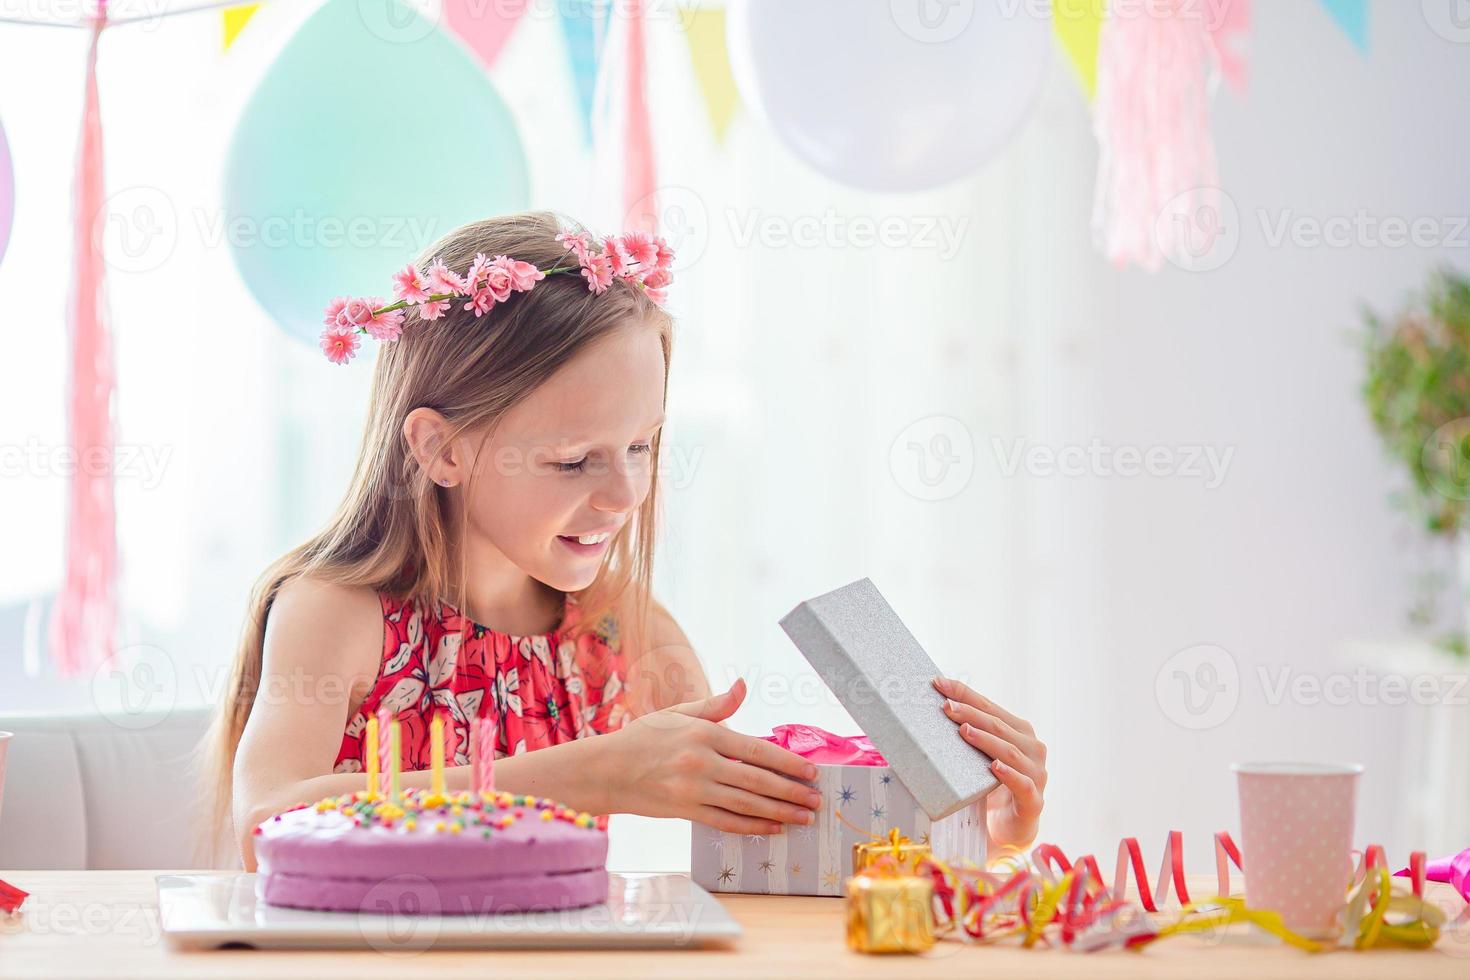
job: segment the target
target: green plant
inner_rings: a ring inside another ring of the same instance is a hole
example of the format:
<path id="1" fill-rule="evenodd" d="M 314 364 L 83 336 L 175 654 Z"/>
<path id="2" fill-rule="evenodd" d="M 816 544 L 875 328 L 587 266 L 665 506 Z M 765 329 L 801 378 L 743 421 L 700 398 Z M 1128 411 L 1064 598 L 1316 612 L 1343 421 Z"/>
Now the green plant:
<path id="1" fill-rule="evenodd" d="M 1470 278 L 1447 267 L 1434 273 L 1426 288 L 1409 309 L 1386 321 L 1370 310 L 1364 314 L 1367 325 L 1366 370 L 1363 393 L 1370 416 L 1390 455 L 1406 466 L 1411 477 L 1413 492 L 1410 507 L 1433 533 L 1454 534 L 1466 520 L 1470 501 Z"/>
<path id="2" fill-rule="evenodd" d="M 1387 320 L 1368 310 L 1364 315 L 1367 326 L 1364 398 L 1369 414 L 1390 455 L 1404 465 L 1411 478 L 1411 491 L 1406 500 L 1409 509 L 1436 535 L 1455 536 L 1470 519 L 1470 278 L 1447 267 L 1433 273 L 1425 289 L 1406 310 Z M 1410 622 L 1420 628 L 1430 628 L 1439 619 L 1436 608 L 1445 584 L 1436 572 L 1415 582 L 1418 597 L 1409 615 Z M 1437 645 L 1459 659 L 1470 658 L 1466 632 L 1459 628 L 1435 639 Z M 1470 582 L 1461 582 L 1462 604 L 1470 600 Z"/>

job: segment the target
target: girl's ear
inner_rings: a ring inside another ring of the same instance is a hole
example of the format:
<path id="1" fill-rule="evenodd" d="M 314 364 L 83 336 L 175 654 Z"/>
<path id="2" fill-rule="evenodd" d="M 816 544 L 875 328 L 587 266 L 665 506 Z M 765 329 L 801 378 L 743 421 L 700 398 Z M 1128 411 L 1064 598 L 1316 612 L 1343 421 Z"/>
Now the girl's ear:
<path id="1" fill-rule="evenodd" d="M 403 434 L 411 453 L 432 480 L 442 486 L 451 487 L 461 484 L 467 475 L 466 462 L 456 454 L 454 442 L 450 438 L 450 425 L 442 415 L 431 408 L 419 407 L 410 412 L 403 422 Z"/>

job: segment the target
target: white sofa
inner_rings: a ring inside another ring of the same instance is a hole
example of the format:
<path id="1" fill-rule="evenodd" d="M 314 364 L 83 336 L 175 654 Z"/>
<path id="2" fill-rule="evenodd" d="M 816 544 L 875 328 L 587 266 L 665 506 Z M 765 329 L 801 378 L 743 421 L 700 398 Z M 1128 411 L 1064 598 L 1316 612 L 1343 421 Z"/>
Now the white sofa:
<path id="1" fill-rule="evenodd" d="M 193 783 L 192 756 L 208 728 L 209 710 L 200 708 L 128 717 L 126 728 L 101 714 L 0 713 L 0 731 L 15 732 L 8 749 L 8 770 L 0 806 L 0 878 L 6 870 L 77 869 L 191 869 L 212 866 L 200 859 L 197 844 L 209 802 Z M 616 871 L 688 872 L 690 865 L 690 824 L 686 821 L 617 814 L 612 820 L 608 867 Z M 232 840 L 222 840 L 215 853 L 231 857 L 213 865 L 222 869 L 239 868 Z"/>
<path id="2" fill-rule="evenodd" d="M 209 801 L 196 784 L 193 755 L 208 725 L 209 712 L 206 708 L 180 709 L 157 715 L 130 717 L 125 727 L 102 714 L 0 713 L 0 731 L 12 731 L 0 810 L 0 869 L 181 869 L 199 867 L 202 850 L 198 847 Z"/>

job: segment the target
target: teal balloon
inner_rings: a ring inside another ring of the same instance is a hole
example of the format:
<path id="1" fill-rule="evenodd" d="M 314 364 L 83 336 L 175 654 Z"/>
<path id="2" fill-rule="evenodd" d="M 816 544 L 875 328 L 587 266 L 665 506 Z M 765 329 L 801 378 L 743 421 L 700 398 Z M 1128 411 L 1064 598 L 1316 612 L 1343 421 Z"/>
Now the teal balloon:
<path id="1" fill-rule="evenodd" d="M 528 207 L 529 182 L 525 156 L 510 111 L 465 48 L 397 0 L 327 0 L 285 45 L 243 111 L 228 152 L 224 177 L 225 231 L 236 265 L 253 295 L 286 332 L 315 346 L 322 329 L 322 310 L 334 296 L 349 295 L 391 297 L 392 275 L 424 248 L 460 224 Z"/>

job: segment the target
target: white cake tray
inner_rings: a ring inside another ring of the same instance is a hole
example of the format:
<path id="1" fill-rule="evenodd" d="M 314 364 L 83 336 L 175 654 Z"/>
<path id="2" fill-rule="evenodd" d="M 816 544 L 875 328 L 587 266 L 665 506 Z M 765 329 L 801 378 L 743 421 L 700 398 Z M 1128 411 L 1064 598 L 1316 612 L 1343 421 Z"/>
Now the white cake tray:
<path id="1" fill-rule="evenodd" d="M 367 949 L 409 954 L 431 948 L 682 948 L 735 940 L 743 930 L 707 891 L 682 874 L 610 874 L 609 899 L 605 904 L 564 911 L 457 915 L 405 914 L 384 903 L 385 912 L 357 913 L 304 910 L 269 906 L 257 899 L 255 873 L 227 873 L 208 875 L 159 875 L 157 881 L 161 926 L 170 945 L 180 949 L 205 949 L 222 947 Z"/>

